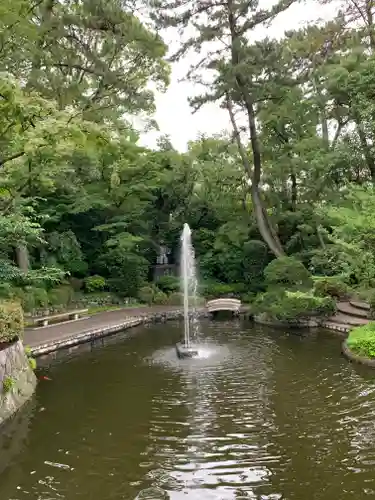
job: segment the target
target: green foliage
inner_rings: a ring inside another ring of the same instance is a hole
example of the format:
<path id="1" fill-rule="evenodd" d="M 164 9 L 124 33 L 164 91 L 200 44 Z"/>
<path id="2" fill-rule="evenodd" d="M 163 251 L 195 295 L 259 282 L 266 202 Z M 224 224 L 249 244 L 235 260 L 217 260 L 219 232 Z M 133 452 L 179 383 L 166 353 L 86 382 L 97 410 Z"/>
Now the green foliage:
<path id="1" fill-rule="evenodd" d="M 155 283 L 158 288 L 166 294 L 170 294 L 176 292 L 180 289 L 180 281 L 178 277 L 168 275 L 164 275 L 157 279 Z"/>
<path id="2" fill-rule="evenodd" d="M 332 297 L 336 299 L 347 299 L 350 294 L 350 288 L 345 282 L 341 276 L 331 276 L 327 277 L 318 277 L 314 279 L 314 294 L 318 297 L 324 297 L 328 296 Z"/>
<path id="3" fill-rule="evenodd" d="M 16 383 L 16 381 L 13 377 L 9 376 L 8 376 L 3 379 L 2 384 L 3 393 L 6 394 L 10 392 L 14 387 Z"/>
<path id="4" fill-rule="evenodd" d="M 69 285 L 61 285 L 61 286 L 51 289 L 48 294 L 49 302 L 52 306 L 56 306 L 69 307 L 73 303 L 75 294 L 73 288 Z"/>
<path id="5" fill-rule="evenodd" d="M 48 306 L 65 307 L 86 301 L 80 292 L 84 281 L 89 300 L 108 300 L 92 294 L 104 289 L 119 301 L 143 294 L 145 303 L 164 302 L 180 301 L 178 280 L 162 277 L 152 292 L 143 289 L 151 277 L 160 244 L 169 246 L 171 263 L 178 251 L 180 231 L 185 220 L 191 226 L 200 276 L 207 283 L 202 287 L 205 297 L 235 296 L 247 301 L 265 290 L 308 290 L 312 285 L 310 272 L 323 278 L 315 284 L 315 295 L 346 296 L 345 286 L 335 281 L 338 275 L 353 288 L 370 289 L 375 288 L 375 157 L 374 52 L 369 38 L 362 35 L 369 28 L 348 3 L 339 18 L 286 33 L 282 39 L 255 39 L 248 34 L 277 16 L 290 4 L 281 1 L 260 13 L 256 2 L 233 1 L 231 17 L 226 5 L 199 0 L 152 0 L 148 10 L 153 23 L 143 23 L 130 3 L 110 0 L 106 2 L 54 0 L 52 9 L 46 9 L 46 2 L 4 0 L 0 7 L 0 284 L 0 298 L 18 297 L 28 312 L 45 306 L 48 292 Z M 213 73 L 213 82 L 206 94 L 192 98 L 193 107 L 216 101 L 230 113 L 231 128 L 220 136 L 204 137 L 189 143 L 186 153 L 175 150 L 169 137 L 161 137 L 155 150 L 141 146 L 131 120 L 153 128 L 154 95 L 151 89 L 165 89 L 170 70 L 165 59 L 167 47 L 158 33 L 170 24 L 183 30 L 178 57 L 193 49 L 209 56 L 189 71 L 189 78 L 201 82 L 200 71 Z M 224 37 L 228 43 L 219 54 L 215 47 Z M 77 294 L 63 290 L 67 278 Z M 245 123 L 257 123 L 257 127 L 246 130 Z M 270 263 L 271 254 L 282 256 Z M 247 118 L 237 123 L 238 115 Z"/>
<path id="6" fill-rule="evenodd" d="M 13 302 L 0 302 L 0 343 L 10 342 L 17 338 L 21 338 L 23 333 L 23 312 L 21 307 L 19 303 Z"/>
<path id="7" fill-rule="evenodd" d="M 97 275 L 93 275 L 95 276 L 90 276 L 86 278 L 85 277 L 84 283 L 85 289 L 90 293 L 104 290 L 106 286 L 106 281 L 104 277 Z"/>
<path id="8" fill-rule="evenodd" d="M 153 303 L 156 305 L 164 305 L 168 304 L 168 295 L 161 291 L 156 291 L 153 297 Z"/>
<path id="9" fill-rule="evenodd" d="M 182 306 L 183 304 L 183 294 L 180 292 L 173 292 L 175 293 L 171 293 L 168 297 L 168 304 L 174 306 Z"/>
<path id="10" fill-rule="evenodd" d="M 365 298 L 366 302 L 368 303 L 370 307 L 370 311 L 369 313 L 371 318 L 375 319 L 375 290 L 371 289 L 373 290 L 367 290 L 366 293 L 367 291 Z"/>
<path id="11" fill-rule="evenodd" d="M 309 289 L 312 285 L 312 279 L 310 273 L 302 263 L 293 257 L 281 257 L 274 260 L 264 269 L 265 280 L 268 287 L 280 287 L 291 290 L 292 289 Z"/>
<path id="12" fill-rule="evenodd" d="M 28 361 L 30 368 L 34 371 L 35 371 L 37 367 L 37 363 L 35 359 L 36 358 L 30 357 L 28 357 Z"/>
<path id="13" fill-rule="evenodd" d="M 347 344 L 351 351 L 358 355 L 372 359 L 375 359 L 375 322 L 371 322 L 366 325 L 354 328 L 350 332 L 347 340 Z"/>
<path id="14" fill-rule="evenodd" d="M 325 317 L 333 315 L 336 307 L 334 300 L 330 297 L 316 297 L 310 293 L 273 290 L 258 296 L 253 305 L 253 310 L 255 314 L 265 314 L 270 319 L 278 321 L 291 323 L 309 319 L 312 317 Z"/>
<path id="15" fill-rule="evenodd" d="M 246 285 L 241 283 L 230 284 L 224 283 L 212 282 L 208 282 L 202 285 L 202 293 L 204 297 L 208 300 L 223 297 L 239 297 L 242 293 L 246 292 Z"/>
<path id="16" fill-rule="evenodd" d="M 137 295 L 141 302 L 150 305 L 153 303 L 155 294 L 155 287 L 151 286 L 144 286 L 139 289 L 138 294 L 139 295 Z"/>
<path id="17" fill-rule="evenodd" d="M 136 296 L 140 286 L 144 283 L 148 268 L 148 261 L 141 256 L 134 253 L 125 252 L 119 244 L 118 246 L 110 249 L 101 256 L 100 263 L 101 268 L 107 280 L 109 290 L 120 295 L 130 297 Z"/>
<path id="18" fill-rule="evenodd" d="M 28 286 L 22 288 L 14 289 L 13 293 L 13 297 L 19 299 L 23 309 L 26 312 L 31 313 L 35 310 L 41 308 L 46 308 L 49 303 L 49 297 L 47 292 L 44 288 L 40 288 Z"/>

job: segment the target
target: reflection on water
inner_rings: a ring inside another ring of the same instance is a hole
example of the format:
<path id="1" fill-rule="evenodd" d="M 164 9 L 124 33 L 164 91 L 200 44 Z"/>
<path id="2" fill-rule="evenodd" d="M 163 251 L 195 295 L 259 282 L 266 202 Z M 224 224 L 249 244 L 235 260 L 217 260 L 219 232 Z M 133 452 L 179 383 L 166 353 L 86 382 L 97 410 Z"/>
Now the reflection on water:
<path id="1" fill-rule="evenodd" d="M 140 328 L 136 336 L 123 341 L 111 339 L 107 345 L 51 365 L 48 370 L 51 381 L 39 385 L 34 414 L 12 423 L 20 430 L 17 441 L 14 436 L 0 443 L 0 500 L 114 499 L 141 500 L 171 499 L 212 500 L 254 499 L 261 500 L 345 500 L 375 498 L 375 482 L 373 470 L 375 463 L 375 372 L 358 369 L 340 357 L 340 340 L 323 333 L 302 337 L 255 327 L 249 324 L 212 322 L 203 325 L 205 340 L 200 358 L 189 360 L 178 360 L 173 344 L 180 338 L 180 326 L 171 324 Z M 12 445 L 15 450 L 12 455 L 4 453 Z"/>

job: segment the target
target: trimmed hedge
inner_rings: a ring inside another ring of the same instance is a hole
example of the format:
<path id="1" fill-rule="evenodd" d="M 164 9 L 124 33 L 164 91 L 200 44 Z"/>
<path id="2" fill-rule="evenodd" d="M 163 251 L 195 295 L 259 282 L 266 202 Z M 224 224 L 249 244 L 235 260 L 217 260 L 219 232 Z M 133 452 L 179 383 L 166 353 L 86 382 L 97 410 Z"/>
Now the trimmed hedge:
<path id="1" fill-rule="evenodd" d="M 257 297 L 253 305 L 253 312 L 256 314 L 265 314 L 271 319 L 284 322 L 293 322 L 304 319 L 308 319 L 312 317 L 325 317 L 330 316 L 335 313 L 336 308 L 335 301 L 330 297 L 323 297 L 325 298 L 316 297 L 310 293 L 300 292 L 280 291 L 272 290 Z"/>
<path id="2" fill-rule="evenodd" d="M 366 325 L 360 326 L 352 329 L 349 334 L 347 341 L 346 340 L 347 345 L 352 352 L 361 356 L 366 357 L 370 359 L 375 359 L 375 322 L 371 322 Z"/>
<path id="3" fill-rule="evenodd" d="M 293 290 L 300 290 L 302 289 L 307 290 L 311 288 L 313 284 L 311 273 L 307 269 L 302 262 L 293 257 L 283 256 L 271 261 L 264 270 L 265 281 L 267 288 L 279 288 Z"/>
<path id="4" fill-rule="evenodd" d="M 22 308 L 20 304 L 15 302 L 0 302 L 0 343 L 10 342 L 15 339 L 22 337 L 24 325 L 23 320 L 23 312 Z"/>
<path id="5" fill-rule="evenodd" d="M 333 276 L 331 277 L 318 277 L 314 278 L 314 294 L 319 297 L 324 297 L 329 296 L 333 297 L 337 299 L 345 299 L 349 297 L 351 289 L 339 276 Z"/>

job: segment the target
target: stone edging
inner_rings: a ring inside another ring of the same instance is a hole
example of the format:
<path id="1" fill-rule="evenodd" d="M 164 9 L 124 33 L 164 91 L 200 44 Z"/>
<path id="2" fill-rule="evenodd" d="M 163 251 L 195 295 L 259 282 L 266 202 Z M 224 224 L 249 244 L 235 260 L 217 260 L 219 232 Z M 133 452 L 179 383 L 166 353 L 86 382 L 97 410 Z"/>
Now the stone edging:
<path id="1" fill-rule="evenodd" d="M 345 357 L 351 361 L 368 366 L 374 368 L 375 368 L 375 359 L 371 359 L 366 357 L 360 356 L 351 351 L 347 344 L 347 343 L 346 339 L 342 344 L 342 352 Z"/>
<path id="2" fill-rule="evenodd" d="M 51 353 L 58 350 L 71 347 L 120 332 L 120 331 L 144 324 L 155 322 L 160 322 L 168 320 L 179 319 L 183 316 L 182 310 L 176 310 L 160 313 L 152 313 L 141 316 L 136 316 L 130 317 L 120 323 L 115 324 L 91 330 L 85 331 L 81 333 L 72 335 L 62 340 L 55 340 L 31 348 L 32 355 L 36 357 Z"/>
<path id="3" fill-rule="evenodd" d="M 294 328 L 315 328 L 320 326 L 320 323 L 316 319 L 300 320 L 294 322 L 294 323 L 272 320 L 267 318 L 264 314 L 260 314 L 253 317 L 255 323 L 276 328 L 287 328 L 285 327 Z"/>
<path id="4" fill-rule="evenodd" d="M 277 321 L 268 319 L 262 315 L 257 315 L 259 316 L 254 316 L 254 322 L 259 324 L 276 328 L 302 328 L 315 328 L 320 327 L 325 328 L 338 333 L 342 336 L 347 336 L 352 326 L 344 324 L 335 323 L 326 319 L 320 319 L 312 318 L 309 320 L 300 320 L 296 322 L 292 323 Z"/>

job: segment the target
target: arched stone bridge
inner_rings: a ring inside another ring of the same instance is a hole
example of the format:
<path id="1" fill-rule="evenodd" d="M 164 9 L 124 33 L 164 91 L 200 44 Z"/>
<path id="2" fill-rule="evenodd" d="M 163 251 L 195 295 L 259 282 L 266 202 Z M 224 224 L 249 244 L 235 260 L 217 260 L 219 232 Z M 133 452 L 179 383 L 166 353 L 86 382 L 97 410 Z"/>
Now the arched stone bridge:
<path id="1" fill-rule="evenodd" d="M 213 300 L 207 301 L 206 306 L 209 313 L 214 313 L 220 311 L 229 311 L 235 314 L 239 314 L 241 309 L 241 301 L 237 299 L 229 298 L 220 298 Z"/>

